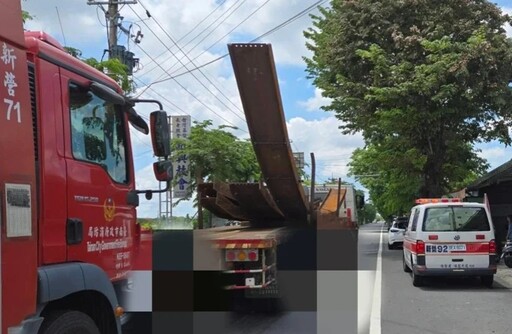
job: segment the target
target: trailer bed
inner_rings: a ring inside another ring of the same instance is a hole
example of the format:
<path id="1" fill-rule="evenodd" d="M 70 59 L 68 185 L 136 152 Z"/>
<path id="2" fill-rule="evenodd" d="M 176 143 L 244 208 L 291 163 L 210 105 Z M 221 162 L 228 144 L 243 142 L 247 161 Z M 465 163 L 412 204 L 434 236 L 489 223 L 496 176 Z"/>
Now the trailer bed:
<path id="1" fill-rule="evenodd" d="M 240 227 L 222 227 L 220 228 L 214 228 L 204 231 L 208 232 L 206 237 L 212 241 L 217 248 L 225 249 L 242 248 L 270 248 L 275 246 L 282 242 L 285 236 L 286 227 L 274 228 L 262 228 Z"/>

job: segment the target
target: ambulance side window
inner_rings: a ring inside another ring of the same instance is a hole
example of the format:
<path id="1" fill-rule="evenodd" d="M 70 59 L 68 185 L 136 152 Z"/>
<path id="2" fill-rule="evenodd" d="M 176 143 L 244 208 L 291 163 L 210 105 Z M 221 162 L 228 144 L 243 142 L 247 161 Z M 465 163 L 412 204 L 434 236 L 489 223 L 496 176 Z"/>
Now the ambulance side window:
<path id="1" fill-rule="evenodd" d="M 417 208 L 414 213 L 411 227 L 411 231 L 416 231 L 418 219 L 419 217 L 419 211 Z"/>

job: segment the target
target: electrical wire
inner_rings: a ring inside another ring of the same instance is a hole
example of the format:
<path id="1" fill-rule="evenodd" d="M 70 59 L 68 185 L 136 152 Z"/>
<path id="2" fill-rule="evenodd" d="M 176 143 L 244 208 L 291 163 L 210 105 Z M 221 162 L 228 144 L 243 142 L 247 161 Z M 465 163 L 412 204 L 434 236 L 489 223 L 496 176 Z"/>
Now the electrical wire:
<path id="1" fill-rule="evenodd" d="M 178 43 L 180 42 L 191 33 L 201 24 L 205 21 L 227 1 L 225 0 L 220 2 L 218 6 L 212 11 L 208 14 L 186 34 L 178 39 Z M 144 74 L 146 75 L 154 70 L 158 68 L 158 66 L 154 66 L 146 72 Z M 166 51 L 161 52 L 156 58 L 157 60 L 162 56 L 168 52 Z M 162 62 L 163 63 L 164 63 L 171 59 L 173 55 L 171 55 Z M 186 47 L 191 41 L 195 39 L 198 35 L 196 35 L 193 39 L 185 44 Z M 203 33 L 208 27 L 204 29 L 203 30 L 203 31 L 199 33 L 199 35 Z M 228 10 L 237 3 L 235 2 Z"/>
<path id="2" fill-rule="evenodd" d="M 184 114 L 191 117 L 194 121 L 200 122 L 200 120 L 196 118 L 182 109 L 166 97 L 161 94 L 155 90 L 151 88 L 150 90 L 153 92 L 162 99 L 170 104 L 177 109 L 178 109 Z M 134 80 L 135 79 L 144 85 L 148 85 L 142 80 L 134 76 Z M 249 132 L 243 129 L 236 126 L 235 127 L 236 129 L 242 131 L 246 133 L 250 133 Z M 151 98 L 152 96 L 146 92 Z M 234 126 L 233 124 L 230 125 Z"/>
<path id="3" fill-rule="evenodd" d="M 216 11 L 227 1 L 225 0 L 224 0 L 220 2 L 216 8 L 212 11 L 204 18 L 198 23 L 186 34 L 181 37 L 177 42 L 180 42 L 193 32 L 197 27 L 201 24 Z"/>
<path id="4" fill-rule="evenodd" d="M 210 35 L 223 23 L 234 13 L 241 7 L 246 0 L 243 0 L 239 2 L 237 7 L 230 12 L 230 11 L 238 2 L 234 2 L 224 13 L 211 23 L 184 45 L 184 47 L 188 46 L 192 42 L 195 40 L 205 32 L 208 32 L 208 29 L 215 23 L 219 21 L 219 19 L 227 13 L 230 13 L 220 22 L 212 30 L 211 29 L 207 35 L 187 51 L 188 54 L 197 47 L 203 41 Z M 146 75 L 153 71 L 155 69 L 159 67 L 156 66 L 144 73 Z M 169 71 L 173 69 L 177 64 L 177 62 L 167 70 Z M 172 55 L 165 59 L 163 63 L 164 63 L 171 59 Z M 165 74 L 162 74 L 158 79 L 162 77 Z M 166 54 L 165 50 L 162 54 Z M 181 59 L 185 58 L 183 55 Z"/>
<path id="5" fill-rule="evenodd" d="M 229 31 L 210 46 L 200 54 L 193 59 L 194 60 L 212 48 L 229 35 L 240 26 L 244 23 L 257 12 L 267 4 L 270 0 L 268 0 L 258 7 L 239 23 L 236 25 Z"/>
<path id="6" fill-rule="evenodd" d="M 184 86 L 176 80 L 175 81 L 175 82 L 195 99 L 206 108 L 225 121 L 229 124 L 233 126 L 235 126 L 235 125 L 216 112 L 191 92 Z M 147 52 L 139 45 L 137 45 L 141 50 L 147 56 L 154 62 L 156 63 L 156 62 L 152 56 Z M 145 23 L 144 23 L 148 28 L 157 38 L 164 46 L 165 44 L 151 28 Z M 139 14 L 131 7 L 130 7 L 134 13 L 136 15 L 140 18 Z M 239 116 L 230 109 L 229 110 L 235 115 L 240 118 Z M 163 67 L 159 64 L 162 69 L 170 75 Z M 218 99 L 208 88 L 207 90 Z M 196 80 L 198 80 L 202 85 L 202 82 L 196 78 Z M 245 120 L 241 118 L 244 122 Z"/>
<path id="7" fill-rule="evenodd" d="M 215 94 L 197 77 L 193 73 L 192 75 L 195 80 L 200 84 L 213 96 L 225 107 L 241 120 L 245 122 L 246 120 L 239 115 L 239 114 L 235 112 L 227 105 Z M 193 64 L 192 60 L 186 55 L 182 49 L 176 42 L 172 37 L 162 26 L 156 19 L 154 16 L 151 16 L 156 23 L 159 27 L 166 35 L 178 48 Z M 199 71 L 208 82 L 219 91 L 221 95 L 233 105 L 241 112 L 244 112 L 240 108 L 230 101 L 230 100 L 218 86 L 213 83 L 201 70 Z M 150 30 L 165 47 L 172 53 L 168 46 L 159 38 L 155 32 L 148 27 Z M 173 54 L 178 61 L 186 68 L 186 65 L 174 54 Z M 139 3 L 148 13 L 148 10 L 140 0 Z M 138 17 L 138 14 L 132 9 Z"/>
<path id="8" fill-rule="evenodd" d="M 98 12 L 101 6 L 102 10 L 104 10 L 102 6 L 100 5 L 99 4 L 96 8 L 96 12 L 98 21 L 100 24 L 102 26 L 106 28 L 108 26 L 104 24 L 103 24 L 100 18 L 99 13 L 100 12 Z"/>
<path id="9" fill-rule="evenodd" d="M 295 20 L 301 17 L 315 9 L 319 5 L 326 3 L 329 0 L 322 0 L 317 2 L 313 5 L 307 8 L 310 10 L 306 12 L 302 11 L 275 27 L 261 35 L 249 42 L 250 43 L 255 42 L 284 27 Z M 157 80 L 149 84 L 149 86 L 178 78 L 191 72 L 200 69 L 218 61 L 230 55 L 227 53 L 203 64 L 186 71 L 173 75 L 169 76 L 169 77 Z M 197 56 L 192 59 L 195 60 L 211 48 L 214 46 L 210 46 L 209 48 Z M 312 9 L 312 7 L 316 7 Z"/>
<path id="10" fill-rule="evenodd" d="M 181 108 L 166 97 L 159 93 L 155 90 L 153 89 L 149 89 L 152 91 L 162 99 L 180 111 L 184 114 L 191 117 L 193 119 L 197 121 L 199 121 L 198 120 Z M 145 86 L 147 85 L 144 81 L 139 78 L 138 78 L 135 76 L 133 76 L 133 78 L 141 83 Z M 150 95 L 147 93 L 146 93 L 146 94 Z"/>

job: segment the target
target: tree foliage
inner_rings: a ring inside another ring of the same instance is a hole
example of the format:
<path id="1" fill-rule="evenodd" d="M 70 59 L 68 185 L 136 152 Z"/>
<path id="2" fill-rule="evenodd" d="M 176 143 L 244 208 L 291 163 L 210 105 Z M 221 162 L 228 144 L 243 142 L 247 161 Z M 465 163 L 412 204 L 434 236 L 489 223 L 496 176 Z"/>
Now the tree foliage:
<path id="1" fill-rule="evenodd" d="M 23 23 L 26 23 L 26 21 L 33 20 L 34 18 L 28 11 L 22 10 L 22 19 Z"/>
<path id="2" fill-rule="evenodd" d="M 199 182 L 211 182 L 215 181 L 234 182 L 253 182 L 258 180 L 260 176 L 260 169 L 251 142 L 246 140 L 241 140 L 231 133 L 225 130 L 226 126 L 221 126 L 217 128 L 211 128 L 212 124 L 212 120 L 208 120 L 201 122 L 195 122 L 191 129 L 189 137 L 186 139 L 178 138 L 173 140 L 171 144 L 174 158 L 175 161 L 181 157 L 186 156 L 189 162 L 189 171 L 192 177 L 190 186 L 193 190 Z M 175 183 L 180 175 L 175 175 Z"/>
<path id="3" fill-rule="evenodd" d="M 487 166 L 474 149 L 474 143 L 496 139 L 508 145 L 512 142 L 508 131 L 512 118 L 512 95 L 509 85 L 512 74 L 512 41 L 507 38 L 503 26 L 511 20 L 495 5 L 483 0 L 358 0 L 334 0 L 330 9 L 321 8 L 321 16 L 313 16 L 313 27 L 304 32 L 313 58 L 305 58 L 309 75 L 331 101 L 324 109 L 335 113 L 341 123 L 340 127 L 345 134 L 362 132 L 367 147 L 354 152 L 351 168 L 353 174 L 380 174 L 378 178 L 361 178 L 362 184 L 368 188 L 378 210 L 383 214 L 406 209 L 415 196 L 435 197 L 443 195 L 485 171 Z"/>
<path id="4" fill-rule="evenodd" d="M 362 208 L 358 210 L 358 215 L 360 223 L 361 224 L 365 224 L 373 222 L 375 220 L 377 213 L 377 211 L 375 207 L 372 203 L 366 203 Z"/>
<path id="5" fill-rule="evenodd" d="M 107 60 L 102 60 L 100 61 L 96 59 L 91 57 L 84 60 L 84 62 L 97 69 L 103 72 L 109 76 L 118 83 L 123 90 L 125 94 L 132 93 L 135 89 L 135 85 L 132 78 L 128 74 L 127 67 L 119 59 L 115 58 L 111 58 Z"/>

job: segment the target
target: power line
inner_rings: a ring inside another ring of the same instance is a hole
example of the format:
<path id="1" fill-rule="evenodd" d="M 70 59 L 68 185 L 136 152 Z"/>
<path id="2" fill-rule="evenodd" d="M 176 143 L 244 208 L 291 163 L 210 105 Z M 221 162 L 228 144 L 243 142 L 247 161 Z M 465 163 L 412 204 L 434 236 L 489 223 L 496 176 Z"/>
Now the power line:
<path id="1" fill-rule="evenodd" d="M 324 4 L 329 0 L 321 0 L 305 9 L 308 11 L 304 10 L 293 16 L 287 20 L 275 27 L 261 35 L 249 42 L 250 43 L 256 42 L 262 38 L 271 34 L 284 27 L 288 24 L 305 15 L 313 10 L 318 6 Z M 157 80 L 149 84 L 149 86 L 159 83 L 165 82 L 182 76 L 196 70 L 200 69 L 218 61 L 230 55 L 227 53 L 214 59 L 201 65 L 195 67 L 189 70 L 174 75 L 170 75 L 169 77 Z M 215 45 L 211 45 L 211 46 L 200 54 L 193 58 L 194 61 L 207 51 Z M 219 41 L 215 42 L 218 43 Z"/>
<path id="2" fill-rule="evenodd" d="M 178 43 L 180 42 L 191 33 L 202 23 L 208 18 L 218 9 L 224 4 L 226 0 L 224 0 L 212 11 L 205 17 L 191 30 L 177 41 Z M 215 23 L 215 19 L 212 23 L 201 32 L 184 45 L 185 46 L 189 45 L 189 44 L 204 32 L 214 23 Z M 142 74 L 146 75 L 158 68 L 158 66 L 154 66 L 146 72 Z M 167 51 L 164 51 L 156 57 L 156 59 L 160 58 L 163 55 L 167 53 Z M 168 56 L 163 62 L 164 63 L 171 59 L 172 55 Z M 227 10 L 226 12 L 230 10 L 236 3 L 235 1 Z M 221 14 L 222 17 L 225 14 Z M 213 32 L 212 30 L 210 33 Z M 187 51 L 190 52 L 191 50 Z"/>
<path id="3" fill-rule="evenodd" d="M 224 14 L 229 13 L 228 15 L 222 19 L 223 20 L 216 25 L 209 33 L 211 34 L 223 23 L 234 13 L 244 4 L 246 0 L 243 0 L 238 3 L 234 2 L 220 17 L 215 20 L 209 25 L 203 29 L 203 31 L 198 34 L 183 46 L 185 47 L 198 38 L 203 32 L 207 32 L 207 29 L 211 27 L 215 23 L 219 21 L 219 20 Z M 189 53 L 202 43 L 210 35 L 208 34 L 198 42 L 187 51 Z M 174 63 L 168 70 L 169 71 L 173 69 L 178 63 Z M 159 66 L 152 67 L 152 69 L 145 73 L 146 75 Z M 237 6 L 233 11 L 229 12 L 236 4 Z M 164 62 L 172 58 L 170 55 Z M 164 74 L 162 74 L 158 79 L 164 76 Z M 185 58 L 183 56 L 181 59 Z M 194 60 L 198 58 L 196 57 Z"/>
<path id="4" fill-rule="evenodd" d="M 252 16 L 267 4 L 270 0 L 267 0 L 261 5 L 252 12 L 244 19 L 238 24 L 229 31 L 200 54 L 193 59 L 194 60 L 212 48 L 216 45 L 240 26 L 244 23 Z"/>
<path id="5" fill-rule="evenodd" d="M 200 103 L 215 114 L 230 124 L 234 126 L 233 124 L 218 114 L 212 109 L 193 94 L 189 91 L 181 84 L 176 80 L 174 81 L 177 83 Z M 194 75 L 194 78 L 211 94 L 225 106 L 231 112 L 237 117 L 243 121 L 246 119 L 241 118 L 237 113 L 232 110 L 224 103 Z M 171 52 L 167 46 L 149 26 L 144 22 L 143 22 L 147 27 L 164 46 Z M 138 46 L 145 54 L 156 63 L 156 62 L 147 52 L 142 49 L 140 45 Z M 136 16 L 140 19 L 139 15 L 134 9 L 130 7 Z M 159 65 L 164 71 L 170 75 L 160 64 Z M 163 30 L 162 26 L 155 20 L 162 30 Z M 170 37 L 173 42 L 175 41 L 168 35 L 169 39 Z"/>
<path id="6" fill-rule="evenodd" d="M 192 119 L 199 122 L 199 119 L 196 118 L 185 111 L 166 97 L 159 93 L 155 90 L 152 88 L 149 89 L 154 92 L 154 93 L 162 99 L 170 104 L 177 109 L 179 109 L 182 113 L 186 115 L 191 116 Z M 142 80 L 134 76 L 134 80 L 135 79 L 144 85 L 148 85 Z M 250 133 L 249 132 L 230 123 L 231 125 L 236 127 L 237 129 L 246 133 Z M 145 93 L 149 95 L 147 92 Z"/>
<path id="7" fill-rule="evenodd" d="M 63 35 L 64 45 L 67 46 L 67 44 L 63 28 L 60 16 L 58 9 L 58 7 L 55 7 L 57 14 L 60 27 L 62 35 Z"/>
<path id="8" fill-rule="evenodd" d="M 227 1 L 225 0 L 224 0 L 220 2 L 217 7 L 204 18 L 198 23 L 186 34 L 181 37 L 178 41 L 179 42 L 186 38 L 189 34 L 190 34 L 201 24 L 216 11 Z"/>
<path id="9" fill-rule="evenodd" d="M 181 108 L 166 97 L 153 89 L 151 89 L 152 91 L 162 99 L 171 105 L 175 108 L 179 110 L 183 114 L 190 116 L 195 120 L 198 121 L 198 120 L 188 113 Z M 133 77 L 133 78 L 141 83 L 145 86 L 147 84 L 142 80 L 134 76 Z M 147 92 L 145 93 L 149 95 Z M 150 97 L 152 97 L 151 94 Z"/>
<path id="10" fill-rule="evenodd" d="M 191 92 L 185 87 L 175 79 L 173 80 L 184 90 L 202 105 L 206 108 L 225 121 L 229 124 L 233 126 L 236 126 L 227 120 L 212 109 L 202 101 L 198 98 Z M 141 51 L 153 61 L 155 60 L 138 44 L 137 45 Z M 161 68 L 164 70 L 166 69 Z"/>
<path id="11" fill-rule="evenodd" d="M 215 94 L 198 78 L 193 74 L 194 79 L 198 82 L 213 96 L 224 106 L 243 122 L 245 119 L 239 116 L 239 114 L 235 112 L 229 107 Z M 189 60 L 195 66 L 193 62 L 167 31 L 161 25 L 154 16 L 151 16 L 155 22 L 158 26 L 166 35 L 178 48 Z M 222 90 L 217 87 L 200 69 L 199 71 L 207 81 L 215 87 L 220 93 L 220 94 L 240 111 L 242 112 L 242 110 L 232 102 L 230 100 L 222 91 Z M 186 65 L 174 54 L 170 50 L 164 42 L 157 36 L 155 32 L 150 29 L 151 31 L 157 38 L 173 55 L 186 69 Z M 148 9 L 144 5 L 143 3 L 139 1 L 139 4 L 149 13 Z M 133 9 L 131 10 L 135 13 Z M 136 13 L 137 17 L 139 15 Z"/>

